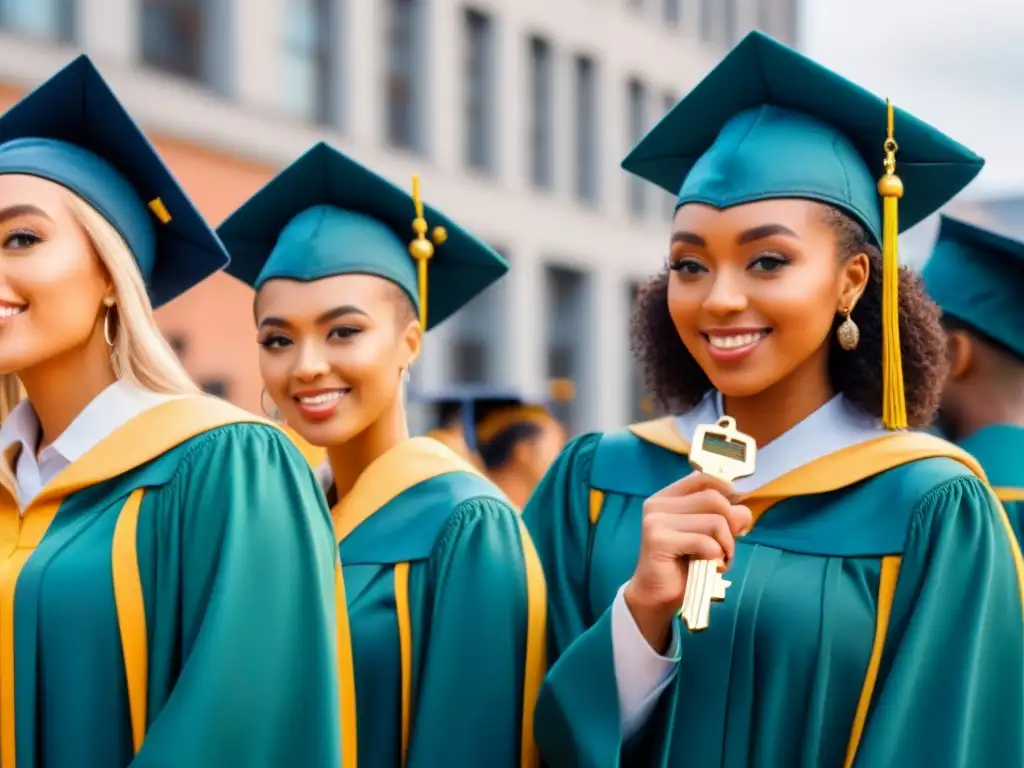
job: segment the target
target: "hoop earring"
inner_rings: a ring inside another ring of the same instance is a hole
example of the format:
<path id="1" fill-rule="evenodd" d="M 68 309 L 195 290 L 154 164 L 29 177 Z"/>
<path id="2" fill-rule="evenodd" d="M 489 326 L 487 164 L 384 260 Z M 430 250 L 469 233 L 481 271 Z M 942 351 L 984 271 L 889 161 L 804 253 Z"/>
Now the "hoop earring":
<path id="1" fill-rule="evenodd" d="M 859 328 L 855 322 L 851 318 L 851 309 L 846 309 L 841 311 L 844 316 L 844 320 L 837 329 L 836 334 L 840 347 L 845 351 L 852 351 L 857 348 L 859 341 Z"/>
<path id="2" fill-rule="evenodd" d="M 108 305 L 104 319 L 104 339 L 107 345 L 112 348 L 114 345 L 114 331 L 111 330 L 111 320 L 114 309 L 114 305 Z"/>
<path id="3" fill-rule="evenodd" d="M 261 408 L 266 416 L 273 421 L 280 421 L 280 414 L 272 400 L 271 399 L 269 408 L 267 404 L 268 391 L 264 387 L 261 391 L 260 402 Z"/>

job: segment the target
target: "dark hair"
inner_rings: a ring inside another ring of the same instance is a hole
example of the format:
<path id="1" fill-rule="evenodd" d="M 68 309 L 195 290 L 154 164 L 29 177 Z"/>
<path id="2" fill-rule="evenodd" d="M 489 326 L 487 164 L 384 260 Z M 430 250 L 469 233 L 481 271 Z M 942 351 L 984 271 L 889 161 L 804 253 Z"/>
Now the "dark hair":
<path id="1" fill-rule="evenodd" d="M 541 433 L 542 429 L 537 423 L 529 421 L 522 421 L 514 424 L 500 432 L 485 444 L 478 444 L 478 451 L 487 470 L 494 470 L 500 468 L 510 460 L 514 449 L 522 441 L 533 439 Z"/>
<path id="2" fill-rule="evenodd" d="M 843 318 L 836 316 L 829 338 L 829 374 L 833 387 L 861 410 L 880 419 L 882 411 L 882 255 L 861 224 L 836 208 L 825 206 L 822 211 L 836 235 L 836 253 L 842 262 L 864 252 L 870 260 L 870 277 L 852 316 L 861 331 L 857 349 L 848 352 L 840 348 L 835 331 Z M 667 268 L 649 280 L 639 291 L 631 320 L 631 345 L 634 356 L 641 369 L 649 392 L 661 408 L 676 413 L 690 411 L 713 385 L 682 343 L 668 310 L 669 272 Z M 918 276 L 905 268 L 899 270 L 899 328 L 908 423 L 911 428 L 930 424 L 938 406 L 948 367 L 945 339 L 938 308 L 926 294 Z"/>
<path id="3" fill-rule="evenodd" d="M 1010 363 L 1019 364 L 1024 364 L 1024 356 L 1007 345 L 979 329 L 975 326 L 953 315 L 943 313 L 941 320 L 943 326 L 948 332 L 960 331 L 970 334 L 1004 358 Z"/>

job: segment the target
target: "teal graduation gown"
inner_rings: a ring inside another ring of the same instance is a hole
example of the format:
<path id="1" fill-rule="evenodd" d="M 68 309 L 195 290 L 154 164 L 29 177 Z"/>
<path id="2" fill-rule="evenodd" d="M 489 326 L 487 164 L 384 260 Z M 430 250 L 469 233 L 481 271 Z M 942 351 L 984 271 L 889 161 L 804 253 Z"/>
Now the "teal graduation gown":
<path id="1" fill-rule="evenodd" d="M 541 565 L 518 512 L 495 486 L 464 460 L 432 438 L 418 437 L 401 443 L 371 464 L 346 496 L 332 509 L 344 575 L 354 672 L 355 726 L 359 760 L 363 766 L 485 766 L 489 768 L 537 765 L 532 726 L 534 705 L 545 667 L 545 589 Z M 346 738 L 352 738 L 351 720 L 346 716 Z M 350 698 L 342 681 L 342 702 Z"/>
<path id="2" fill-rule="evenodd" d="M 1018 542 L 1024 541 L 1021 537 L 1024 532 L 1024 428 L 1014 425 L 998 424 L 980 429 L 959 443 L 960 447 L 975 457 L 982 466 L 995 493 L 1006 509 Z"/>
<path id="3" fill-rule="evenodd" d="M 127 422 L 49 482 L 20 515 L 10 491 L 0 491 L 0 754 L 4 768 L 161 767 L 217 768 L 293 765 L 335 767 L 341 764 L 337 677 L 336 594 L 340 573 L 328 511 L 313 475 L 282 431 L 218 399 L 189 395 L 158 405 Z"/>
<path id="4" fill-rule="evenodd" d="M 793 766 L 1024 766 L 1024 620 L 1020 553 L 1002 509 L 995 503 L 971 457 L 941 439 L 914 433 L 896 433 L 845 448 L 789 472 L 744 497 L 757 519 L 752 532 L 738 542 L 726 599 L 712 607 L 710 628 L 693 636 L 681 629 L 677 671 L 646 725 L 627 745 L 623 743 L 611 643 L 610 603 L 633 572 L 638 557 L 643 500 L 689 472 L 688 445 L 670 418 L 603 435 L 584 435 L 570 444 L 534 495 L 523 514 L 543 562 L 549 591 L 549 652 L 554 662 L 536 705 L 536 737 L 545 762 L 552 766 L 721 766 L 731 768 Z"/>

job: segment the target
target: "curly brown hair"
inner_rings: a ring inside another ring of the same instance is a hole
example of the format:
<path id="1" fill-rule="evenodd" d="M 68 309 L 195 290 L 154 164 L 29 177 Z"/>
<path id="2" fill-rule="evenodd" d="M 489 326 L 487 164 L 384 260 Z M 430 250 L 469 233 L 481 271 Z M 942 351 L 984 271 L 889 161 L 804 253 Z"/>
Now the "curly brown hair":
<path id="1" fill-rule="evenodd" d="M 861 332 L 857 349 L 848 352 L 840 348 L 835 332 L 842 318 L 837 316 L 829 337 L 829 374 L 833 388 L 864 412 L 881 419 L 883 386 L 882 365 L 882 256 L 862 225 L 835 207 L 822 206 L 826 220 L 835 232 L 837 257 L 844 262 L 859 253 L 868 254 L 871 274 L 853 316 Z M 638 292 L 631 322 L 631 347 L 649 392 L 661 410 L 677 414 L 691 410 L 713 385 L 680 339 L 668 310 L 669 271 L 667 267 L 652 278 Z M 910 427 L 921 427 L 931 423 L 937 410 L 948 367 L 945 337 L 938 308 L 927 295 L 918 276 L 905 268 L 899 270 L 899 327 L 908 422 Z"/>

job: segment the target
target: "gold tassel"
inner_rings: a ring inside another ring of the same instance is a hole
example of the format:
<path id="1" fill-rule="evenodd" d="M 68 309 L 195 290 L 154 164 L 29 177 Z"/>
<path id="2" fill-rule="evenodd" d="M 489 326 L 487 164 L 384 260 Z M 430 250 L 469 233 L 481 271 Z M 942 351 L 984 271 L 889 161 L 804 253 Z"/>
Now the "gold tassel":
<path id="1" fill-rule="evenodd" d="M 444 227 L 438 226 L 433 230 L 431 239 L 427 239 L 426 234 L 428 226 L 424 216 L 424 210 L 420 192 L 419 174 L 412 174 L 412 195 L 415 208 L 416 217 L 411 225 L 417 237 L 409 244 L 409 252 L 417 263 L 418 294 L 419 304 L 419 318 L 423 331 L 427 330 L 428 306 L 428 262 L 434 256 L 435 246 L 440 246 L 447 238 L 447 232 Z"/>
<path id="2" fill-rule="evenodd" d="M 887 100 L 887 138 L 884 144 L 884 176 L 878 181 L 877 189 L 883 200 L 882 265 L 883 274 L 882 317 L 883 347 L 883 398 L 882 421 L 887 429 L 895 430 L 908 428 L 899 333 L 899 310 L 898 287 L 899 270 L 898 255 L 898 202 L 904 191 L 902 182 L 895 172 L 897 145 L 894 139 L 894 110 L 891 102 Z"/>

